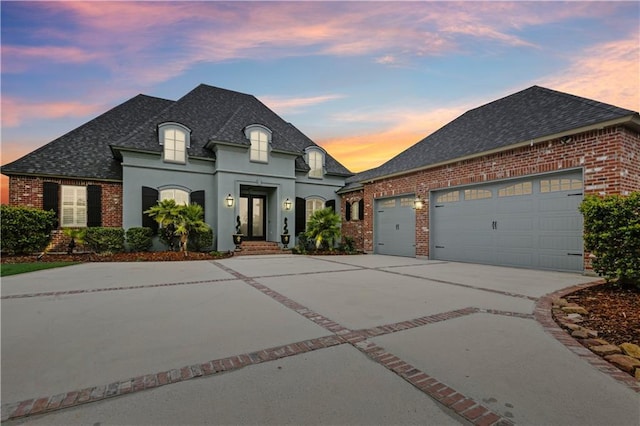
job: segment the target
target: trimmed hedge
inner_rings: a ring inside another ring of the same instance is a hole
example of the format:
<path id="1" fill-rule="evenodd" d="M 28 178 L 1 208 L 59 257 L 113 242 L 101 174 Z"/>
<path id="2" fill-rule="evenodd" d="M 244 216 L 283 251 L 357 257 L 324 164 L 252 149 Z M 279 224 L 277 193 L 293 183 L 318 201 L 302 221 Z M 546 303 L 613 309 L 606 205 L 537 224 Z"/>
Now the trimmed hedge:
<path id="1" fill-rule="evenodd" d="M 580 211 L 584 217 L 584 233 L 585 249 L 595 256 L 592 263 L 594 271 L 609 281 L 616 280 L 622 284 L 634 284 L 640 287 L 640 192 L 635 192 L 626 197 L 615 195 L 603 197 L 589 196 L 585 198 L 580 207 Z"/>
<path id="2" fill-rule="evenodd" d="M 130 250 L 134 252 L 142 252 L 147 251 L 152 247 L 152 242 L 153 230 L 148 227 L 135 227 L 129 228 L 126 232 L 126 241 L 128 245 Z"/>
<path id="3" fill-rule="evenodd" d="M 55 212 L 26 207 L 19 207 L 4 205 L 0 205 L 0 231 L 2 236 L 0 244 L 1 250 L 10 254 L 29 254 L 43 251 L 51 239 L 51 232 L 54 228 L 57 217 Z"/>
<path id="4" fill-rule="evenodd" d="M 94 251 L 98 253 L 116 253 L 124 251 L 125 237 L 125 233 L 123 228 L 99 227 L 89 227 L 86 234 L 85 243 Z"/>

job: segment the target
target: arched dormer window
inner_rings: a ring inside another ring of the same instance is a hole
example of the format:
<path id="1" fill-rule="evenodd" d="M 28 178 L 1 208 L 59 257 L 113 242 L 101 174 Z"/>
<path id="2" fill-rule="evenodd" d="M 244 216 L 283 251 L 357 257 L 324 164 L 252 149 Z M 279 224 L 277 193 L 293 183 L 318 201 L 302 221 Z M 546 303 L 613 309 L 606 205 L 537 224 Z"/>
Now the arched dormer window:
<path id="1" fill-rule="evenodd" d="M 187 150 L 190 146 L 190 129 L 178 123 L 164 123 L 159 126 L 159 142 L 164 148 L 164 161 L 169 162 L 182 163 L 186 163 L 186 154 Z"/>
<path id="2" fill-rule="evenodd" d="M 323 151 L 317 147 L 311 147 L 306 149 L 306 159 L 310 169 L 308 176 L 311 178 L 315 178 L 319 179 L 323 178 L 324 173 L 324 169 L 325 155 Z"/>
<path id="3" fill-rule="evenodd" d="M 245 136 L 249 139 L 251 144 L 250 151 L 250 161 L 267 163 L 268 159 L 269 146 L 271 141 L 271 131 L 263 126 L 257 125 L 247 126 L 245 130 Z"/>

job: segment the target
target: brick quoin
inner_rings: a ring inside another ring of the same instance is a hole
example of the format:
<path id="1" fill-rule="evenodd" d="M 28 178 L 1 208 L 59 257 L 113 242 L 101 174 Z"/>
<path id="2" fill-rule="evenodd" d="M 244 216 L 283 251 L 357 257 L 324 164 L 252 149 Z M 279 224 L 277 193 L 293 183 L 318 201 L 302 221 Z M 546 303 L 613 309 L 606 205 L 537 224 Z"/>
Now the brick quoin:
<path id="1" fill-rule="evenodd" d="M 376 199 L 403 195 L 418 196 L 424 200 L 424 208 L 416 211 L 416 256 L 429 256 L 429 193 L 434 190 L 529 176 L 533 175 L 579 169 L 583 171 L 585 195 L 627 194 L 640 189 L 640 135 L 622 126 L 618 126 L 571 135 L 571 141 L 565 144 L 559 138 L 509 150 L 458 161 L 420 171 L 364 183 L 364 189 L 342 194 L 342 211 L 345 212 L 345 203 L 364 197 L 364 221 L 346 222 L 343 215 L 343 235 L 353 237 L 358 249 L 373 253 L 373 206 Z M 585 257 L 585 268 L 590 269 L 588 253 Z"/>
<path id="2" fill-rule="evenodd" d="M 112 182 L 85 180 L 44 178 L 38 177 L 16 176 L 9 176 L 9 205 L 16 206 L 23 206 L 43 209 L 43 182 L 53 182 L 63 185 L 79 186 L 98 185 L 102 187 L 101 203 L 102 207 L 102 226 L 107 227 L 122 227 L 122 183 L 118 182 Z"/>

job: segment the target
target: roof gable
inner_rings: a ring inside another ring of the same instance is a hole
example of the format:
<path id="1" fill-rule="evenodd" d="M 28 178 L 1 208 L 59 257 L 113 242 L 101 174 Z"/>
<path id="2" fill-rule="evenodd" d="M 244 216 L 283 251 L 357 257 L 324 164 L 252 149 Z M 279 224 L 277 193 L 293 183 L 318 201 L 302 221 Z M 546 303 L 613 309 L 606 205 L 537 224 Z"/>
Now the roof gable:
<path id="1" fill-rule="evenodd" d="M 352 182 L 359 182 L 399 173 L 472 155 L 512 146 L 521 143 L 600 123 L 635 115 L 635 112 L 600 102 L 536 86 L 527 89 L 471 110 L 465 113 L 380 166 L 360 173 L 348 180 Z"/>

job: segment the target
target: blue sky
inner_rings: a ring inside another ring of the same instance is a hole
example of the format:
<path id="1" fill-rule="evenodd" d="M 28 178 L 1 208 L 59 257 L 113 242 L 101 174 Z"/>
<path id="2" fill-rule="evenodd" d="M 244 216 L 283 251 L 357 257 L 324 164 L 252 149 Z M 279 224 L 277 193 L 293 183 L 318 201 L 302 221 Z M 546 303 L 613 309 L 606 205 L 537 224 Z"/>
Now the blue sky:
<path id="1" fill-rule="evenodd" d="M 535 84 L 640 111 L 640 2 L 189 2 L 1 2 L 2 46 L 2 165 L 11 161 L 65 133 L 139 93 L 176 100 L 201 82 L 254 95 L 322 146 L 352 171 L 361 171 L 380 164 L 466 111 Z M 2 179 L 2 201 L 6 203 L 6 177 Z"/>

